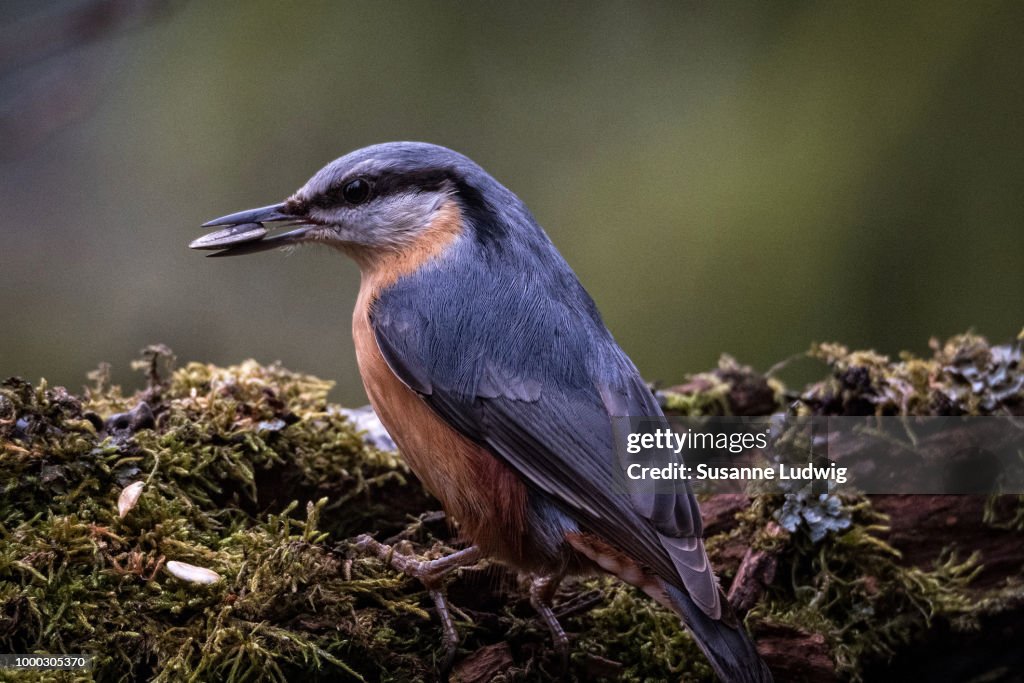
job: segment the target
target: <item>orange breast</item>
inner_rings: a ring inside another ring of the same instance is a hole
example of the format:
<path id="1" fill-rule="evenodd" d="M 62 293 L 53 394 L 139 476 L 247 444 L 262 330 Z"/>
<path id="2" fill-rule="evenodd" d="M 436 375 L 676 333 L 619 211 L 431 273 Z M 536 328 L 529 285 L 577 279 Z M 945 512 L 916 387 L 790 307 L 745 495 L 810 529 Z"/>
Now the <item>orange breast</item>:
<path id="1" fill-rule="evenodd" d="M 353 335 L 360 373 L 371 404 L 398 445 L 405 460 L 430 493 L 439 499 L 447 514 L 456 521 L 467 540 L 480 546 L 485 553 L 524 569 L 532 564 L 527 531 L 527 494 L 525 486 L 516 474 L 486 450 L 462 436 L 435 413 L 426 402 L 396 377 L 380 353 L 370 322 L 370 312 L 380 291 L 437 256 L 457 237 L 461 222 L 457 205 L 451 203 L 444 207 L 418 243 L 405 251 L 381 257 L 361 255 L 362 283 L 353 316 Z"/>

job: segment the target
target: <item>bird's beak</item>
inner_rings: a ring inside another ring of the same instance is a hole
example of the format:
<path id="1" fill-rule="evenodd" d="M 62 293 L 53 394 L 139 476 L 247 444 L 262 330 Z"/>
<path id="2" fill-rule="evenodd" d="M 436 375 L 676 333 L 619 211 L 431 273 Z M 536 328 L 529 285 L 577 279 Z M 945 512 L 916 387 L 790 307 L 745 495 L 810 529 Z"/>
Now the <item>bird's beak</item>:
<path id="1" fill-rule="evenodd" d="M 201 227 L 228 226 L 198 238 L 189 244 L 190 248 L 200 250 L 219 250 L 208 256 L 215 257 L 231 256 L 254 253 L 303 242 L 306 235 L 315 226 L 306 222 L 303 217 L 288 212 L 284 203 L 239 212 L 221 217 L 204 223 Z M 287 221 L 299 227 L 284 233 L 268 236 L 269 231 L 263 223 Z"/>

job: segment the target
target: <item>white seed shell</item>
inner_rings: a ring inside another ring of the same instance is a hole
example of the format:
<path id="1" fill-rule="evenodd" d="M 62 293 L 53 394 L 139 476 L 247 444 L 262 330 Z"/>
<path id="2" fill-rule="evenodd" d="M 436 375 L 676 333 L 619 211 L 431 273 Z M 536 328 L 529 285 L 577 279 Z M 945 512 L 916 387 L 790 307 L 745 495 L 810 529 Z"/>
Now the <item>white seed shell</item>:
<path id="1" fill-rule="evenodd" d="M 166 565 L 167 570 L 174 576 L 184 581 L 201 584 L 210 584 L 215 583 L 222 578 L 216 571 L 182 562 L 174 561 L 168 561 Z"/>
<path id="2" fill-rule="evenodd" d="M 188 246 L 193 249 L 219 249 L 238 244 L 262 239 L 269 232 L 261 223 L 247 223 L 227 227 L 205 235 L 192 241 Z"/>
<path id="3" fill-rule="evenodd" d="M 142 492 L 145 485 L 143 481 L 138 481 L 126 486 L 122 491 L 118 500 L 118 512 L 120 518 L 124 518 L 130 510 L 134 508 Z"/>

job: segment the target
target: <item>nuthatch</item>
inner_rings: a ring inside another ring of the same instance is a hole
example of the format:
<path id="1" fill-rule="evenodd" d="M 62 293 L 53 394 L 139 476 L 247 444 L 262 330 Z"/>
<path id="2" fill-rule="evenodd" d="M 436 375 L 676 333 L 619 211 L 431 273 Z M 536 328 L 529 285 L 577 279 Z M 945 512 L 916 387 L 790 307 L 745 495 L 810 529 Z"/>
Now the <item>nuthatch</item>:
<path id="1" fill-rule="evenodd" d="M 313 241 L 335 247 L 355 260 L 361 271 L 361 285 L 353 315 L 353 334 L 359 369 L 370 401 L 413 471 L 456 523 L 470 547 L 438 560 L 422 561 L 396 554 L 366 536 L 360 544 L 390 558 L 401 569 L 424 580 L 433 595 L 449 639 L 456 638 L 438 580 L 445 572 L 487 556 L 534 576 L 532 600 L 563 652 L 568 642 L 550 606 L 560 578 L 596 569 L 615 574 L 679 615 L 723 681 L 770 681 L 771 675 L 721 592 L 705 552 L 699 508 L 685 481 L 669 491 L 624 495 L 617 489 L 612 416 L 662 416 L 657 401 L 604 324 L 592 299 L 521 200 L 470 159 L 443 147 L 422 143 L 400 142 L 368 146 L 329 163 L 284 202 L 219 218 L 203 226 L 228 226 L 191 243 L 194 249 L 221 249 L 214 257 L 250 253 Z M 268 237 L 268 222 L 290 223 L 292 230 Z"/>

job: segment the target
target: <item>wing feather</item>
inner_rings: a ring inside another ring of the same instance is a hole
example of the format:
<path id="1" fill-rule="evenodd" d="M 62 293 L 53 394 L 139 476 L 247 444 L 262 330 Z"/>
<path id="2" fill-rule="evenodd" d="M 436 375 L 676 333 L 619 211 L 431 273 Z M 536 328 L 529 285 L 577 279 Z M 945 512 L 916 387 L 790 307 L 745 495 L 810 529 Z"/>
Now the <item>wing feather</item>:
<path id="1" fill-rule="evenodd" d="M 480 273 L 482 259 L 468 257 L 407 277 L 379 294 L 369 316 L 380 351 L 394 373 L 458 431 L 489 450 L 521 475 L 529 486 L 569 513 L 583 528 L 619 548 L 670 583 L 686 590 L 705 613 L 716 618 L 721 614 L 719 591 L 700 538 L 701 524 L 697 503 L 685 482 L 677 482 L 672 490 L 657 492 L 624 492 L 613 442 L 613 416 L 662 416 L 656 400 L 602 323 L 592 302 L 570 272 L 555 283 L 518 277 L 504 281 L 493 272 Z"/>

